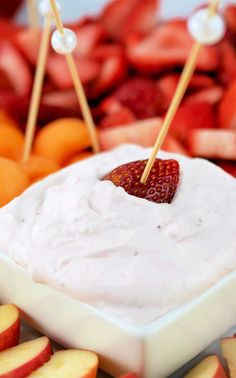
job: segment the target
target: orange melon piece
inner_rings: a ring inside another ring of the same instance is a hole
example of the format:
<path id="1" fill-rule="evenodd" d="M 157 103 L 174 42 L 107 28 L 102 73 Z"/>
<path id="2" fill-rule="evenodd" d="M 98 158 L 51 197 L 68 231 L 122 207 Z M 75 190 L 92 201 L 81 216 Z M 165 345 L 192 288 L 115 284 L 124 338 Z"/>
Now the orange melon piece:
<path id="1" fill-rule="evenodd" d="M 52 122 L 47 125 L 42 129 L 41 129 L 36 138 L 34 148 L 34 153 L 48 158 L 53 160 L 60 164 L 67 160 L 77 153 L 91 146 L 90 138 L 87 127 L 83 121 L 79 119 L 75 118 L 62 118 L 64 119 L 59 119 Z"/>
<path id="2" fill-rule="evenodd" d="M 27 176 L 20 168 L 17 163 L 8 159 L 0 157 L 0 208 L 6 204 L 19 195 L 29 186 L 29 180 Z"/>
<path id="3" fill-rule="evenodd" d="M 3 110 L 0 110 L 0 127 L 3 126 L 9 126 L 14 128 L 18 128 L 18 124 L 8 115 L 8 113 Z"/>
<path id="4" fill-rule="evenodd" d="M 16 160 L 20 158 L 22 154 L 24 142 L 24 136 L 22 132 L 18 129 L 11 126 L 1 124 L 0 129 L 0 156 L 11 159 Z"/>
<path id="5" fill-rule="evenodd" d="M 59 164 L 58 164 L 54 161 L 43 156 L 31 155 L 27 161 L 23 162 L 21 161 L 18 163 L 20 167 L 25 173 L 28 177 L 31 183 L 32 183 L 41 179 L 59 170 L 60 168 Z"/>

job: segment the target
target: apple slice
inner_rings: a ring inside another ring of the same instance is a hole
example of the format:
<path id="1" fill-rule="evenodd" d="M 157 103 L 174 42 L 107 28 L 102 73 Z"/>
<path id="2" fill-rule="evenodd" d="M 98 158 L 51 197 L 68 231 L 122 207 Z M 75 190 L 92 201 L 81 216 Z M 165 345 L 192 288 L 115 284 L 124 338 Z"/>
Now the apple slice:
<path id="1" fill-rule="evenodd" d="M 230 374 L 230 377 L 236 377 L 236 338 L 234 337 L 226 337 L 221 340 L 220 343 L 223 356 L 227 362 Z"/>
<path id="2" fill-rule="evenodd" d="M 19 340 L 20 332 L 20 321 L 19 312 L 16 306 L 11 304 L 7 304 L 7 305 L 0 306 L 0 352 L 6 349 L 14 346 L 18 344 Z"/>
<path id="3" fill-rule="evenodd" d="M 42 337 L 31 341 L 29 341 L 14 347 L 1 352 L 0 355 L 0 378 L 23 378 L 28 376 L 32 372 L 49 360 L 52 353 L 52 351 L 49 339 L 46 337 Z"/>
<path id="4" fill-rule="evenodd" d="M 32 81 L 32 77 L 30 69 L 24 59 L 13 45 L 10 42 L 0 43 L 0 69 L 4 74 L 8 81 L 11 85 L 17 95 L 22 96 L 26 96 L 30 92 Z"/>
<path id="5" fill-rule="evenodd" d="M 185 374 L 185 378 L 227 378 L 226 374 L 221 363 L 217 355 L 213 355 L 205 358 L 196 366 L 192 369 L 190 371 L 186 376 Z"/>
<path id="6" fill-rule="evenodd" d="M 67 377 L 74 378 L 96 378 L 97 371 L 98 365 L 98 359 L 97 355 L 93 353 L 88 351 L 78 350 L 64 350 L 55 353 L 52 357 L 49 362 L 32 373 L 28 378 L 63 378 Z"/>

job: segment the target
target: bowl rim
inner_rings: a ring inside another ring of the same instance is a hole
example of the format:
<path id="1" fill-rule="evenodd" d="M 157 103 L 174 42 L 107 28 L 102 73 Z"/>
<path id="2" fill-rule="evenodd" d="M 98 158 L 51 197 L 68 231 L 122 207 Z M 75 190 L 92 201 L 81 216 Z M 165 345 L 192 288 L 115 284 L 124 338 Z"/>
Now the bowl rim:
<path id="1" fill-rule="evenodd" d="M 215 294 L 220 290 L 222 290 L 228 285 L 236 280 L 236 270 L 229 273 L 213 284 L 210 288 L 191 299 L 173 309 L 172 309 L 165 314 L 143 325 L 138 325 L 127 322 L 124 320 L 112 315 L 108 314 L 104 311 L 91 305 L 81 301 L 47 284 L 34 282 L 24 268 L 19 265 L 6 253 L 2 250 L 0 250 L 0 261 L 12 265 L 13 269 L 28 277 L 32 282 L 32 284 L 41 285 L 47 289 L 56 291 L 66 298 L 69 298 L 97 316 L 122 329 L 135 337 L 143 339 L 151 334 L 158 332 L 161 329 L 168 327 L 174 321 L 176 321 L 182 317 L 195 309 L 200 305 L 207 301 L 211 296 Z"/>

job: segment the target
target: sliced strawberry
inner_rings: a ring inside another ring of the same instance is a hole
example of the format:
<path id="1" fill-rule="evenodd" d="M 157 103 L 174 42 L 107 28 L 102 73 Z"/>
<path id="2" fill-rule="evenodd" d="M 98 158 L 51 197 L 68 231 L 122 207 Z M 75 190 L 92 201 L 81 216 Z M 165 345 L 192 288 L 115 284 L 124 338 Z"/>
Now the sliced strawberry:
<path id="1" fill-rule="evenodd" d="M 145 120 L 139 121 L 132 123 L 134 124 L 117 126 L 113 128 L 101 129 L 99 131 L 99 138 L 102 150 L 108 150 L 117 146 L 124 143 L 132 143 L 141 145 L 145 147 L 149 147 L 153 145 L 160 130 L 162 121 L 161 118 L 156 117 Z"/>
<path id="2" fill-rule="evenodd" d="M 94 99 L 98 98 L 100 95 L 104 94 L 114 87 L 118 83 L 125 77 L 127 70 L 127 64 L 125 56 L 122 52 L 121 54 L 117 54 L 113 56 L 109 56 L 103 59 L 101 68 L 100 72 L 98 76 L 90 86 L 89 96 Z"/>
<path id="3" fill-rule="evenodd" d="M 236 178 L 236 163 L 231 162 L 219 161 L 217 164 L 225 171 L 231 175 Z M 235 335 L 234 337 L 236 337 Z"/>
<path id="4" fill-rule="evenodd" d="M 224 92 L 223 88 L 220 86 L 215 85 L 211 87 L 203 89 L 200 90 L 195 93 L 188 95 L 184 100 L 186 104 L 190 104 L 207 103 L 212 105 L 216 104 L 222 99 Z"/>
<path id="5" fill-rule="evenodd" d="M 219 76 L 222 83 L 226 85 L 230 84 L 230 82 L 236 78 L 236 54 L 235 50 L 230 42 L 225 39 L 225 40 L 220 43 L 219 46 L 220 61 Z"/>
<path id="6" fill-rule="evenodd" d="M 175 21 L 170 21 L 159 25 L 148 35 L 143 39 L 136 35 L 129 39 L 127 46 L 127 52 L 128 58 L 132 66 L 143 72 L 158 72 L 162 70 L 172 68 L 178 66 L 182 67 L 185 63 L 193 46 L 193 42 L 187 30 L 185 21 L 179 20 Z M 218 56 L 218 52 L 216 47 L 203 47 L 199 55 L 197 67 L 198 69 L 206 71 L 212 71 L 216 69 L 219 63 Z"/>
<path id="7" fill-rule="evenodd" d="M 64 56 L 55 54 L 50 56 L 48 60 L 47 67 L 47 73 L 49 77 L 56 87 L 60 89 L 69 89 L 73 87 L 73 83 L 72 78 L 70 72 L 68 68 L 67 62 Z M 85 84 L 97 78 L 99 74 L 100 70 L 100 64 L 92 59 L 88 58 L 80 57 L 75 57 L 75 60 L 77 67 L 78 72 L 82 83 Z"/>
<path id="8" fill-rule="evenodd" d="M 123 47 L 117 43 L 111 43 L 107 44 L 101 44 L 95 47 L 92 52 L 91 54 L 92 58 L 96 59 L 100 61 L 104 61 L 104 59 L 105 59 L 119 55 L 125 55 L 125 51 Z"/>
<path id="9" fill-rule="evenodd" d="M 50 122 L 60 118 L 81 117 L 81 113 L 79 105 L 75 107 L 71 107 L 63 106 L 65 107 L 55 105 L 47 104 L 43 99 L 43 101 L 40 105 L 38 119 L 37 121 L 39 125 L 44 125 Z"/>
<path id="10" fill-rule="evenodd" d="M 226 91 L 222 100 L 219 106 L 219 118 L 220 126 L 223 128 L 236 128 L 236 108 L 235 104 L 236 96 L 236 78 L 230 85 Z"/>
<path id="11" fill-rule="evenodd" d="M 93 86 L 93 91 L 92 89 L 93 97 L 95 97 L 104 93 L 115 86 L 120 80 L 122 80 L 125 75 L 126 71 L 126 65 L 124 57 L 120 56 L 115 56 L 110 58 L 109 58 L 105 61 L 104 62 L 101 69 L 99 77 L 98 77 Z"/>
<path id="12" fill-rule="evenodd" d="M 89 15 L 85 15 L 80 18 L 68 23 L 65 23 L 65 27 L 70 28 L 75 31 L 83 27 L 84 26 L 91 25 L 97 22 L 99 22 L 98 18 L 95 16 Z"/>
<path id="13" fill-rule="evenodd" d="M 101 22 L 109 36 L 120 41 L 121 37 L 123 28 L 126 23 L 128 17 L 134 8 L 136 7 L 139 0 L 114 0 L 110 2 L 104 9 L 101 16 Z"/>
<path id="14" fill-rule="evenodd" d="M 10 21 L 6 19 L 0 19 L 0 41 L 2 41 L 6 42 L 6 40 L 9 41 L 11 41 L 20 30 L 22 30 L 22 26 L 20 26 L 12 21 Z"/>
<path id="15" fill-rule="evenodd" d="M 215 82 L 213 78 L 204 74 L 194 73 L 190 81 L 188 89 L 195 89 L 193 90 L 207 88 L 214 86 Z"/>
<path id="16" fill-rule="evenodd" d="M 116 378 L 139 378 L 139 376 L 135 373 L 129 372 L 131 373 L 127 373 L 122 375 Z"/>
<path id="17" fill-rule="evenodd" d="M 179 79 L 179 75 L 177 74 L 170 74 L 160 77 L 156 83 L 157 87 L 159 90 L 161 94 L 161 98 L 162 110 L 165 111 L 169 106 L 175 92 Z"/>
<path id="18" fill-rule="evenodd" d="M 59 107 L 67 109 L 74 109 L 79 106 L 78 104 L 78 100 L 74 89 L 70 89 L 72 90 L 62 91 L 56 91 L 50 92 L 43 94 L 41 102 L 45 105 Z"/>
<path id="19" fill-rule="evenodd" d="M 11 117 L 15 119 L 20 123 L 21 123 L 25 124 L 29 106 L 29 96 L 20 96 L 16 94 L 11 90 L 9 91 L 0 91 L 0 108 L 5 110 Z"/>
<path id="20" fill-rule="evenodd" d="M 166 135 L 168 136 L 166 137 L 161 148 L 163 150 L 169 152 L 177 153 L 185 156 L 189 156 L 189 154 L 186 148 L 174 137 L 170 135 Z"/>
<path id="21" fill-rule="evenodd" d="M 227 27 L 230 33 L 234 35 L 236 34 L 236 5 L 234 4 L 229 4 L 224 10 L 224 15 L 227 25 Z"/>
<path id="22" fill-rule="evenodd" d="M 99 106 L 99 110 L 102 115 L 110 115 L 119 112 L 123 107 L 121 103 L 115 98 L 113 96 L 109 96 L 102 101 Z"/>
<path id="23" fill-rule="evenodd" d="M 22 4 L 23 0 L 10 0 L 12 1 L 6 0 L 1 0 L 0 15 L 0 17 L 11 17 L 15 14 L 17 10 L 20 6 Z"/>
<path id="24" fill-rule="evenodd" d="M 40 124 L 44 124 L 49 122 L 57 118 L 68 117 L 77 117 L 81 116 L 80 108 L 78 104 L 72 108 L 73 102 L 69 108 L 68 98 L 65 97 L 69 95 L 67 92 L 65 94 L 61 93 L 48 93 L 42 97 L 39 111 L 39 115 L 37 121 Z M 11 91 L 0 91 L 0 108 L 5 110 L 15 119 L 24 126 L 28 115 L 29 103 L 30 99 L 29 96 L 19 96 L 15 94 Z M 70 97 L 72 102 L 72 95 L 71 97 Z M 64 103 L 61 102 L 64 101 Z"/>
<path id="25" fill-rule="evenodd" d="M 162 98 L 162 102 L 163 110 L 166 110 L 169 106 L 174 94 L 179 81 L 180 75 L 178 74 L 172 73 L 161 77 L 157 80 L 157 86 L 161 92 Z M 188 89 L 189 91 L 193 90 L 207 88 L 212 87 L 215 83 L 213 79 L 207 75 L 195 73 L 192 77 L 189 84 Z"/>
<path id="26" fill-rule="evenodd" d="M 150 147 L 154 144 L 161 127 L 161 120 L 158 118 L 152 118 L 142 121 L 138 121 L 131 123 L 131 117 L 133 116 L 127 108 L 122 108 L 122 111 L 109 115 L 102 120 L 99 131 L 99 138 L 103 150 L 108 150 L 124 143 L 135 143 L 146 147 Z M 187 156 L 190 156 L 187 150 L 175 137 L 168 135 L 165 139 L 161 149 L 165 151 L 177 153 Z"/>
<path id="27" fill-rule="evenodd" d="M 179 163 L 173 159 L 168 160 L 156 159 L 145 184 L 142 184 L 140 181 L 142 174 L 147 163 L 147 160 L 141 160 L 124 164 L 116 168 L 104 177 L 103 180 L 108 180 L 118 187 L 122 187 L 128 194 L 157 203 L 171 203 L 174 197 L 178 185 L 180 172 L 179 171 Z"/>
<path id="28" fill-rule="evenodd" d="M 41 123 L 49 122 L 54 119 L 58 118 L 69 117 L 81 117 L 82 113 L 80 107 L 74 88 L 69 90 L 59 91 L 52 91 L 44 93 L 42 97 L 39 116 L 39 119 Z M 102 111 L 96 107 L 90 106 L 90 109 L 92 113 L 94 120 L 100 120 L 104 113 L 100 112 Z M 128 114 L 128 108 L 127 111 Z"/>
<path id="29" fill-rule="evenodd" d="M 114 0 L 109 3 L 102 13 L 101 20 L 108 34 L 113 38 L 117 40 L 125 40 L 131 33 L 136 32 L 140 34 L 144 34 L 149 32 L 155 24 L 157 10 L 159 2 L 158 0 Z"/>
<path id="30" fill-rule="evenodd" d="M 189 135 L 188 141 L 190 153 L 194 156 L 199 156 L 212 159 L 217 159 L 236 160 L 236 130 L 214 129 L 197 129 L 191 131 Z"/>
<path id="31" fill-rule="evenodd" d="M 32 65 L 36 66 L 37 62 L 39 49 L 41 40 L 41 32 L 39 29 L 35 28 L 25 28 L 16 33 L 14 38 L 14 42 L 16 46 L 24 56 Z"/>
<path id="32" fill-rule="evenodd" d="M 32 78 L 31 73 L 25 61 L 11 43 L 6 42 L 0 44 L 0 70 L 5 73 L 7 78 L 18 95 L 23 96 L 29 93 L 31 86 L 32 82 Z"/>
<path id="33" fill-rule="evenodd" d="M 12 81 L 11 80 L 6 74 L 4 70 L 0 69 L 0 89 L 1 91 L 8 90 L 14 90 Z"/>
<path id="34" fill-rule="evenodd" d="M 130 79 L 119 86 L 115 91 L 113 95 L 120 103 L 131 110 L 138 119 L 143 119 L 155 116 L 160 109 L 160 92 L 154 82 L 151 79 L 141 78 L 138 77 Z"/>
<path id="35" fill-rule="evenodd" d="M 215 125 L 215 118 L 213 108 L 210 104 L 206 103 L 197 103 L 189 104 L 183 103 L 179 108 L 172 123 L 170 131 L 172 136 L 173 135 L 186 146 L 188 135 L 191 130 L 199 128 L 213 128 Z"/>
<path id="36" fill-rule="evenodd" d="M 100 23 L 96 22 L 92 22 L 94 23 L 87 23 L 83 25 L 78 27 L 74 27 L 74 30 L 76 34 L 78 39 L 78 43 L 75 50 L 74 49 L 74 53 L 79 55 L 86 56 L 90 54 L 98 44 L 106 40 L 106 35 L 105 31 L 103 27 Z"/>
<path id="37" fill-rule="evenodd" d="M 141 35 L 147 34 L 151 31 L 154 26 L 156 22 L 156 16 L 159 3 L 159 0 L 139 0 L 128 16 L 126 21 L 123 25 L 121 31 L 122 29 L 122 35 L 123 39 L 127 38 L 133 33 L 137 33 Z"/>
<path id="38" fill-rule="evenodd" d="M 136 118 L 135 116 L 130 109 L 126 107 L 122 107 L 118 112 L 110 114 L 104 117 L 100 123 L 100 125 L 98 125 L 102 128 L 108 128 L 116 126 L 129 124 L 135 122 Z"/>

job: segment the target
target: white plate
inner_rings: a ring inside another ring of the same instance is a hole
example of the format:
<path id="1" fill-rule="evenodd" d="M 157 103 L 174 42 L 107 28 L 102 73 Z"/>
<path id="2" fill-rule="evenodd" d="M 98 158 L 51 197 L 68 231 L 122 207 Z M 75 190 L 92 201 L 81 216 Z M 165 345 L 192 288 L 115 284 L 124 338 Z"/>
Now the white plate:
<path id="1" fill-rule="evenodd" d="M 100 357 L 100 365 L 103 370 L 115 376 L 128 371 L 134 371 L 144 378 L 157 378 L 166 377 L 175 371 L 199 353 L 235 324 L 236 314 L 236 272 L 229 275 L 205 293 L 154 322 L 141 327 L 130 326 L 119 320 L 106 315 L 94 308 L 78 301 L 45 285 L 34 283 L 21 268 L 1 252 L 0 257 L 0 299 L 2 303 L 12 302 L 19 306 L 23 313 L 23 317 L 34 327 L 60 344 L 69 347 L 90 349 L 98 353 Z"/>

